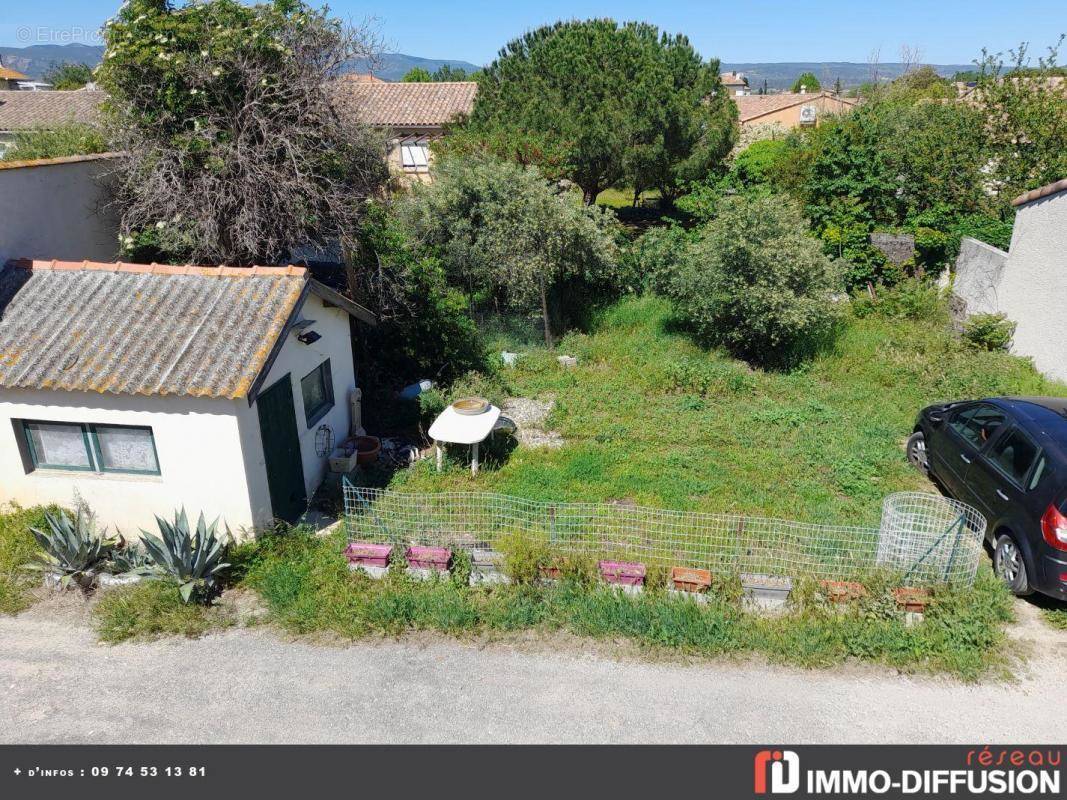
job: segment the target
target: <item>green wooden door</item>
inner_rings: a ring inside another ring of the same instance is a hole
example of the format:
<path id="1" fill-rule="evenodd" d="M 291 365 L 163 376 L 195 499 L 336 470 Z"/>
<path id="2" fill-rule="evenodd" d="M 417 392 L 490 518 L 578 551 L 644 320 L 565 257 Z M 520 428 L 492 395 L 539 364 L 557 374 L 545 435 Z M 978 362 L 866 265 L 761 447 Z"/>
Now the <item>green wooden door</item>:
<path id="1" fill-rule="evenodd" d="M 273 517 L 292 522 L 299 518 L 307 509 L 307 502 L 290 375 L 288 374 L 258 396 L 256 400 L 262 438 Z"/>

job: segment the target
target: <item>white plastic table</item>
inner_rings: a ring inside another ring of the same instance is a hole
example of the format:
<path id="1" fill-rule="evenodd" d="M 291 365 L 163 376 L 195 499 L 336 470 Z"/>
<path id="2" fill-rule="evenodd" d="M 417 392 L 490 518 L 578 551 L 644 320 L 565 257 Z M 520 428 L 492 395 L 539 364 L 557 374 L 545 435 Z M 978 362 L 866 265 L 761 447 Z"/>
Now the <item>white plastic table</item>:
<path id="1" fill-rule="evenodd" d="M 483 413 L 472 415 L 459 414 L 450 406 L 443 411 L 432 424 L 428 432 L 430 438 L 434 440 L 436 448 L 436 463 L 438 472 L 442 469 L 443 455 L 441 442 L 471 445 L 472 451 L 471 473 L 476 476 L 479 466 L 479 444 L 489 436 L 501 415 L 501 410 L 491 404 Z"/>

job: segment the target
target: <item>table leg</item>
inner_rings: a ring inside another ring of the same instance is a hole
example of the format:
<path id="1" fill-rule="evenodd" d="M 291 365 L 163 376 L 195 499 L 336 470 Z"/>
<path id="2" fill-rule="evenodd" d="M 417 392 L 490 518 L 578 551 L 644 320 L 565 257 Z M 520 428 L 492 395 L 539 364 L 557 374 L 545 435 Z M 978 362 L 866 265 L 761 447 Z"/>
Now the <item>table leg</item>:
<path id="1" fill-rule="evenodd" d="M 471 470 L 472 476 L 477 475 L 479 467 L 479 443 L 475 442 L 472 446 L 472 455 Z"/>
<path id="2" fill-rule="evenodd" d="M 439 473 L 442 469 L 443 465 L 443 450 L 439 442 L 435 442 L 436 450 L 436 468 Z"/>

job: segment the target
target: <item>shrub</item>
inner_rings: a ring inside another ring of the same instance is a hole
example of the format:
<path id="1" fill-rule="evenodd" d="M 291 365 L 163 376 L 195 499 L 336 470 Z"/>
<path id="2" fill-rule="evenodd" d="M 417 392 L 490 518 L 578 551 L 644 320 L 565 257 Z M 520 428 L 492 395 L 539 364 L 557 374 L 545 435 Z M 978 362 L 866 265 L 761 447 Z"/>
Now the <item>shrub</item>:
<path id="1" fill-rule="evenodd" d="M 45 512 L 58 513 L 59 509 L 35 507 L 27 510 L 14 505 L 0 512 L 0 613 L 14 613 L 23 609 L 29 604 L 28 593 L 32 580 L 23 566 L 37 555 L 38 546 L 30 529 L 43 527 L 47 524 Z"/>
<path id="2" fill-rule="evenodd" d="M 83 508 L 79 510 L 73 523 L 65 513 L 45 513 L 46 529 L 30 528 L 41 550 L 35 563 L 28 564 L 27 568 L 58 575 L 62 586 L 67 587 L 72 581 L 89 588 L 93 581 L 92 571 L 103 563 L 115 545 L 115 541 L 107 538 L 104 531 L 98 531 L 92 518 Z"/>
<path id="3" fill-rule="evenodd" d="M 503 570 L 516 584 L 533 584 L 540 578 L 540 569 L 549 564 L 551 554 L 547 545 L 522 532 L 514 532 L 500 537 L 495 544 L 496 549 L 504 554 Z"/>
<path id="4" fill-rule="evenodd" d="M 176 512 L 172 523 L 156 516 L 161 538 L 142 531 L 144 545 L 152 563 L 146 570 L 178 583 L 180 597 L 186 604 L 194 600 L 204 602 L 210 599 L 223 572 L 228 568 L 229 564 L 223 561 L 231 538 L 228 531 L 223 538 L 217 534 L 218 519 L 208 526 L 202 512 L 199 516 L 195 531 L 191 530 L 186 511 Z"/>
<path id="5" fill-rule="evenodd" d="M 876 288 L 873 299 L 867 291 L 860 290 L 853 299 L 853 311 L 856 316 L 861 317 L 875 315 L 890 319 L 903 319 L 947 323 L 948 317 L 947 306 L 942 292 L 932 283 L 919 279 L 908 279 L 890 287 L 884 286 Z"/>
<path id="6" fill-rule="evenodd" d="M 17 132 L 14 137 L 14 146 L 8 149 L 2 160 L 24 160 L 45 159 L 102 153 L 108 150 L 108 143 L 101 129 L 92 126 L 78 123 L 68 123 L 45 129 L 34 129 Z"/>
<path id="7" fill-rule="evenodd" d="M 1008 350 L 1016 329 L 1016 324 L 1008 319 L 1002 312 L 995 314 L 977 314 L 972 316 L 964 323 L 963 336 L 970 343 L 976 347 L 989 351 Z"/>
<path id="8" fill-rule="evenodd" d="M 652 291 L 663 293 L 674 280 L 679 266 L 683 262 L 690 243 L 688 235 L 680 226 L 673 225 L 666 227 L 653 227 L 634 241 L 623 253 L 621 259 L 621 271 L 633 276 L 632 281 L 634 285 L 642 285 Z"/>
<path id="9" fill-rule="evenodd" d="M 785 196 L 761 196 L 749 198 L 731 198 L 725 201 L 717 219 L 706 225 L 668 291 L 682 316 L 702 339 L 724 346 L 738 356 L 765 366 L 787 366 L 816 350 L 832 333 L 839 316 L 833 299 L 840 286 L 840 270 L 824 255 L 818 242 L 807 235 L 807 225 L 797 204 Z"/>

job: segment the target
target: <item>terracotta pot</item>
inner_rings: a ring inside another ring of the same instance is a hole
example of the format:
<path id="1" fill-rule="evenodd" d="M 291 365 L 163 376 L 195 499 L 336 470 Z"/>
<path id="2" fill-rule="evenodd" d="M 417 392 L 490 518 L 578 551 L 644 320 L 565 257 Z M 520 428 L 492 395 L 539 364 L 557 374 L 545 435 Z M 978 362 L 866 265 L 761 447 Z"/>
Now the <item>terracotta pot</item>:
<path id="1" fill-rule="evenodd" d="M 361 436 L 356 438 L 356 442 L 357 464 L 364 465 L 377 461 L 381 448 L 381 442 L 378 437 L 370 436 Z"/>
<path id="2" fill-rule="evenodd" d="M 696 593 L 706 592 L 710 588 L 712 576 L 710 570 L 681 567 L 673 567 L 671 571 L 671 579 L 674 590 Z"/>
<path id="3" fill-rule="evenodd" d="M 829 601 L 839 604 L 846 604 L 866 596 L 867 592 L 864 586 L 858 582 L 825 580 L 819 581 Z"/>
<path id="4" fill-rule="evenodd" d="M 929 590 L 921 587 L 899 587 L 892 590 L 898 606 L 902 607 L 904 611 L 909 612 L 923 613 L 928 605 L 931 596 Z"/>
<path id="5" fill-rule="evenodd" d="M 561 569 L 557 566 L 540 566 L 539 571 L 540 575 L 543 580 L 559 580 L 561 577 Z"/>

